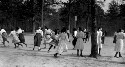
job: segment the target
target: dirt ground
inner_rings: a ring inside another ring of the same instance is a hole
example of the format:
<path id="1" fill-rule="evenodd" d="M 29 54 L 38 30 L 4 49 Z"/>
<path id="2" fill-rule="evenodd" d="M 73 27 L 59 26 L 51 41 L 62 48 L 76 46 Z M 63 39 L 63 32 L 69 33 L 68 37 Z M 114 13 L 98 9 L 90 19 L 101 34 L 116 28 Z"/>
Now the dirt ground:
<path id="1" fill-rule="evenodd" d="M 11 43 L 12 41 L 10 36 L 8 39 L 10 41 L 9 45 L 8 43 L 6 43 L 7 47 L 3 47 L 2 43 L 1 45 L 0 43 L 0 67 L 125 67 L 125 49 L 123 50 L 122 55 L 124 57 L 120 58 L 115 58 L 113 57 L 115 53 L 114 48 L 114 44 L 112 42 L 113 38 L 111 37 L 106 37 L 105 44 L 103 46 L 103 50 L 102 48 L 101 54 L 102 56 L 97 59 L 88 57 L 86 56 L 90 55 L 91 47 L 91 43 L 90 41 L 86 43 L 85 44 L 85 48 L 83 52 L 83 55 L 86 57 L 77 57 L 76 54 L 76 50 L 72 50 L 73 47 L 71 43 L 67 43 L 69 48 L 68 52 L 63 53 L 59 58 L 54 58 L 53 55 L 55 53 L 56 49 L 52 49 L 51 52 L 48 53 L 47 51 L 49 46 L 47 46 L 47 49 L 43 49 L 40 51 L 39 52 L 37 47 L 33 52 L 32 48 L 33 50 L 33 35 L 29 34 L 27 35 L 25 35 L 26 41 L 26 42 L 28 45 L 28 47 L 25 46 L 25 44 L 22 48 L 20 45 L 20 47 L 15 49 L 13 44 Z M 45 46 L 41 44 L 41 48 L 42 48 Z M 72 37 L 70 37 L 70 40 L 72 40 Z"/>

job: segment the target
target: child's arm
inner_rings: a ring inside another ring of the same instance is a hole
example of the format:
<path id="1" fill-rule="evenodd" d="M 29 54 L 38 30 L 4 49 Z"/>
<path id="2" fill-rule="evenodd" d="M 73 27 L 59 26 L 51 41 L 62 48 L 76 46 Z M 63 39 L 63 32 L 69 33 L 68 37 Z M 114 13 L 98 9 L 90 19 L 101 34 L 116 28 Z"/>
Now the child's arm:
<path id="1" fill-rule="evenodd" d="M 7 36 L 11 36 L 12 34 L 12 32 L 9 32 L 11 33 Z"/>

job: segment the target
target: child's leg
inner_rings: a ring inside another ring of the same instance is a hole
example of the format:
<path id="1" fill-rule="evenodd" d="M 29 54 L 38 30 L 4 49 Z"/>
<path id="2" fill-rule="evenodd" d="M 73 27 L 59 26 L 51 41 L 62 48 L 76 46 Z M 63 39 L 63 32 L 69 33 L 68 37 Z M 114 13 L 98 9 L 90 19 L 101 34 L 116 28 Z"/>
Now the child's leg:
<path id="1" fill-rule="evenodd" d="M 5 48 L 6 45 L 5 44 L 5 41 L 2 42 Z"/>
<path id="2" fill-rule="evenodd" d="M 80 50 L 81 52 L 80 56 L 83 57 L 82 53 L 83 51 L 84 50 Z"/>
<path id="3" fill-rule="evenodd" d="M 77 56 L 79 56 L 79 49 L 77 49 Z"/>
<path id="4" fill-rule="evenodd" d="M 121 53 L 119 51 L 119 57 L 122 57 Z"/>
<path id="5" fill-rule="evenodd" d="M 54 50 L 56 47 L 57 46 L 54 46 Z"/>
<path id="6" fill-rule="evenodd" d="M 55 57 L 57 58 L 58 53 L 55 53 L 54 56 Z"/>
<path id="7" fill-rule="evenodd" d="M 48 51 L 49 53 L 50 49 L 54 46 L 51 44 Z"/>
<path id="8" fill-rule="evenodd" d="M 42 50 L 41 49 L 41 47 L 39 45 L 38 51 Z"/>
<path id="9" fill-rule="evenodd" d="M 16 43 L 14 43 L 15 47 L 13 48 L 16 48 Z"/>
<path id="10" fill-rule="evenodd" d="M 46 40 L 44 38 L 44 43 L 45 47 L 43 48 L 46 48 Z"/>
<path id="11" fill-rule="evenodd" d="M 7 42 L 9 43 L 8 39 Z"/>
<path id="12" fill-rule="evenodd" d="M 34 51 L 35 47 L 35 45 L 33 48 Z"/>
<path id="13" fill-rule="evenodd" d="M 24 44 L 25 44 L 27 48 L 27 45 L 24 41 L 23 45 Z"/>
<path id="14" fill-rule="evenodd" d="M 117 57 L 118 52 L 117 51 L 114 57 Z"/>
<path id="15" fill-rule="evenodd" d="M 99 54 L 101 57 L 100 51 L 101 53 L 101 48 L 99 48 Z"/>
<path id="16" fill-rule="evenodd" d="M 17 44 L 22 46 L 22 47 L 24 46 L 20 43 L 17 43 Z"/>

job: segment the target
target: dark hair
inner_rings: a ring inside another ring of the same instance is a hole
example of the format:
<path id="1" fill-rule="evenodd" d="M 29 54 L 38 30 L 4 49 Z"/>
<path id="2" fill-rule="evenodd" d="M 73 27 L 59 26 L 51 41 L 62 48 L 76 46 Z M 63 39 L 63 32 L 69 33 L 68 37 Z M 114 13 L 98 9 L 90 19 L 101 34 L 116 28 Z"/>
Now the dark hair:
<path id="1" fill-rule="evenodd" d="M 1 29 L 3 29 L 3 27 L 0 28 Z"/>
<path id="2" fill-rule="evenodd" d="M 63 29 L 62 28 L 61 33 L 64 32 L 66 32 L 66 28 L 64 26 Z"/>
<path id="3" fill-rule="evenodd" d="M 121 32 L 122 30 L 123 29 L 118 29 L 118 32 Z"/>
<path id="4" fill-rule="evenodd" d="M 47 25 L 46 27 L 45 25 L 45 29 L 48 29 Z"/>
<path id="5" fill-rule="evenodd" d="M 79 31 L 82 31 L 82 29 L 83 28 L 79 27 Z"/>
<path id="6" fill-rule="evenodd" d="M 21 27 L 16 27 L 15 29 L 16 31 Z"/>
<path id="7" fill-rule="evenodd" d="M 11 31 L 16 30 L 13 28 L 11 28 Z"/>
<path id="8" fill-rule="evenodd" d="M 98 27 L 98 30 L 102 28 L 100 27 Z"/>
<path id="9" fill-rule="evenodd" d="M 74 28 L 73 27 L 73 31 L 76 31 L 78 29 Z"/>

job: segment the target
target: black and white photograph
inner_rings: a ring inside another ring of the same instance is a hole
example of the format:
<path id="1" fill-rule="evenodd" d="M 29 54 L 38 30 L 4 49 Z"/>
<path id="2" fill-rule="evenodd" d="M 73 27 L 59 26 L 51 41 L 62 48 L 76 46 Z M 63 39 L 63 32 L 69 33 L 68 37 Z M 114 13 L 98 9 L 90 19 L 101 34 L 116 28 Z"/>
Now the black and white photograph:
<path id="1" fill-rule="evenodd" d="M 0 0 L 0 67 L 125 67 L 125 0 Z"/>

